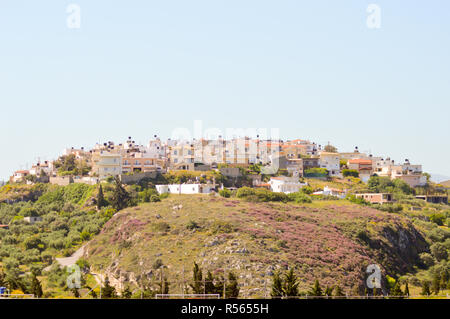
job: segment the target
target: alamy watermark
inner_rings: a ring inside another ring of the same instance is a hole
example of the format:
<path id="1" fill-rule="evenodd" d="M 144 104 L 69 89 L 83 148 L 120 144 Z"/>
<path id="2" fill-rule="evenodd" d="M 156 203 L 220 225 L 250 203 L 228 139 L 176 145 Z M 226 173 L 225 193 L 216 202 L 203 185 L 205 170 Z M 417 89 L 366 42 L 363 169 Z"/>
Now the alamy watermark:
<path id="1" fill-rule="evenodd" d="M 81 7 L 77 4 L 69 4 L 66 8 L 66 12 L 68 15 L 66 19 L 66 24 L 69 29 L 80 29 L 81 27 Z"/>
<path id="2" fill-rule="evenodd" d="M 367 267 L 366 271 L 369 275 L 367 278 L 366 283 L 367 287 L 371 289 L 377 288 L 377 289 L 381 288 L 381 271 L 380 267 L 376 264 L 372 264 Z"/>
<path id="3" fill-rule="evenodd" d="M 67 267 L 67 271 L 69 275 L 66 280 L 67 287 L 70 289 L 75 289 L 73 288 L 80 289 L 81 287 L 81 271 L 79 266 L 75 264 Z"/>
<path id="4" fill-rule="evenodd" d="M 366 21 L 366 24 L 369 29 L 380 29 L 381 27 L 381 9 L 379 5 L 375 4 L 369 4 L 366 10 L 368 14 Z"/>
<path id="5" fill-rule="evenodd" d="M 176 145 L 187 145 L 191 144 L 193 149 L 192 153 L 195 162 L 223 164 L 248 164 L 252 163 L 265 165 L 261 168 L 263 174 L 273 174 L 278 171 L 281 140 L 280 139 L 280 133 L 278 128 L 226 128 L 225 131 L 215 127 L 203 128 L 203 122 L 200 120 L 194 120 L 193 131 L 185 127 L 179 127 L 173 130 L 171 136 L 172 141 L 176 141 Z"/>

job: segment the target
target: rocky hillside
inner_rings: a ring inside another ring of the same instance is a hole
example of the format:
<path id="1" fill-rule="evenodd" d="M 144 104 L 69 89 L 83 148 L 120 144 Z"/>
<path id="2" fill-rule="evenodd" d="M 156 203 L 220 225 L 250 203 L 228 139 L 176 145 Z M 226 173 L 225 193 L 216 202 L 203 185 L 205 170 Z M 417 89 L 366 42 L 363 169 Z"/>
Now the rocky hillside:
<path id="1" fill-rule="evenodd" d="M 164 275 L 168 277 L 171 293 L 181 293 L 183 280 L 187 282 L 192 278 L 192 266 L 195 261 L 204 269 L 220 275 L 223 270 L 236 272 L 241 288 L 241 297 L 259 297 L 270 294 L 271 276 L 278 268 L 294 267 L 301 281 L 300 290 L 305 292 L 309 290 L 315 279 L 319 280 L 322 286 L 339 284 L 349 294 L 361 292 L 366 275 L 365 270 L 368 264 L 376 263 L 380 265 L 384 273 L 394 277 L 410 271 L 419 263 L 419 253 L 430 251 L 428 245 L 420 232 L 403 216 L 353 204 L 347 201 L 319 201 L 308 204 L 278 203 L 273 202 L 257 203 L 219 197 L 173 195 L 161 202 L 145 204 L 118 212 L 107 222 L 100 233 L 86 247 L 85 256 L 94 272 L 106 275 L 119 290 L 126 285 L 137 286 L 144 280 L 154 280 L 161 262 L 164 266 Z"/>

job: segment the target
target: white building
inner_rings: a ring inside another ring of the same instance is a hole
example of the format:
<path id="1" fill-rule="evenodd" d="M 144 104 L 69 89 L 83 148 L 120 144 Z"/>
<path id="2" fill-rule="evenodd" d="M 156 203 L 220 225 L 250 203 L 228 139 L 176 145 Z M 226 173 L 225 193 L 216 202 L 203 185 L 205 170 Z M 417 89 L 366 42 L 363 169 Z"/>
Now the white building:
<path id="1" fill-rule="evenodd" d="M 105 151 L 101 151 L 100 153 L 95 155 L 94 159 L 94 165 L 93 172 L 97 174 L 100 180 L 105 179 L 110 176 L 117 176 L 122 174 L 122 155 L 114 153 L 110 153 Z"/>
<path id="2" fill-rule="evenodd" d="M 320 154 L 319 163 L 320 167 L 323 168 L 327 169 L 329 173 L 329 176 L 339 176 L 340 174 L 340 157 L 338 153 L 325 152 L 321 152 Z"/>
<path id="3" fill-rule="evenodd" d="M 422 173 L 422 165 L 413 165 L 408 161 L 401 165 L 397 164 L 389 158 L 385 160 L 380 160 L 375 163 L 374 173 L 380 176 L 388 177 L 393 180 L 396 179 L 400 179 L 404 181 L 411 187 L 424 186 L 427 182 L 427 178 Z"/>
<path id="4" fill-rule="evenodd" d="M 23 182 L 25 180 L 26 176 L 30 175 L 29 171 L 27 170 L 21 170 L 19 171 L 15 171 L 13 175 L 13 176 L 10 177 L 10 182 L 15 183 L 19 182 Z"/>
<path id="5" fill-rule="evenodd" d="M 32 166 L 32 167 L 29 171 L 30 175 L 41 175 L 42 171 L 43 172 L 48 175 L 51 175 L 53 168 L 53 162 L 44 161 L 46 162 L 42 163 L 38 162 L 37 164 Z"/>
<path id="6" fill-rule="evenodd" d="M 323 190 L 323 191 L 314 192 L 313 195 L 319 195 L 330 196 L 334 196 L 342 199 L 346 197 L 346 191 L 334 188 L 331 188 L 327 186 L 325 186 Z"/>
<path id="7" fill-rule="evenodd" d="M 167 193 L 176 194 L 207 194 L 211 193 L 214 189 L 216 185 L 210 184 L 202 184 L 196 183 L 198 184 L 180 184 L 160 185 L 156 185 L 156 189 L 159 194 Z"/>
<path id="8" fill-rule="evenodd" d="M 273 192 L 280 192 L 288 194 L 289 193 L 293 193 L 297 192 L 303 187 L 307 186 L 307 184 L 305 183 L 299 183 L 298 178 L 292 177 L 278 176 L 280 177 L 272 177 L 269 182 L 270 187 Z"/>
<path id="9" fill-rule="evenodd" d="M 160 139 L 158 137 L 154 140 L 149 141 L 147 148 L 145 150 L 145 155 L 146 157 L 157 158 L 162 158 L 166 157 L 166 147 L 162 144 Z"/>

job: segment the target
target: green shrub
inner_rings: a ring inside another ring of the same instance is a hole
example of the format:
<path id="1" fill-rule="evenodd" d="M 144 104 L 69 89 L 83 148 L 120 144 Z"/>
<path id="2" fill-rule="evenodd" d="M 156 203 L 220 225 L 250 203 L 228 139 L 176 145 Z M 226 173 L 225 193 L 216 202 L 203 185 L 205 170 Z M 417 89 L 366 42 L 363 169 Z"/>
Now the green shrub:
<path id="1" fill-rule="evenodd" d="M 253 201 L 267 202 L 274 201 L 278 201 L 285 202 L 289 201 L 289 197 L 286 194 L 277 192 L 273 192 L 263 188 L 254 189 L 247 187 L 243 187 L 237 190 L 236 196 L 239 198 L 245 198 L 246 200 Z"/>
<path id="2" fill-rule="evenodd" d="M 347 200 L 353 203 L 361 205 L 369 205 L 371 204 L 363 199 L 363 198 L 355 196 L 356 195 L 351 194 L 346 197 Z"/>
<path id="3" fill-rule="evenodd" d="M 231 191 L 225 188 L 220 190 L 219 191 L 219 195 L 225 198 L 230 198 L 231 196 Z"/>
<path id="4" fill-rule="evenodd" d="M 350 176 L 355 177 L 359 177 L 359 172 L 357 170 L 349 169 L 343 169 L 342 172 L 344 177 L 348 177 Z"/>
<path id="5" fill-rule="evenodd" d="M 296 202 L 297 203 L 311 203 L 312 201 L 311 197 L 301 192 L 295 192 L 297 193 L 292 193 L 288 194 L 288 198 L 292 201 Z"/>
<path id="6" fill-rule="evenodd" d="M 191 220 L 186 226 L 187 229 L 191 230 L 196 229 L 201 227 L 196 223 L 197 222 Z"/>
<path id="7" fill-rule="evenodd" d="M 223 221 L 216 221 L 211 225 L 211 229 L 214 234 L 221 233 L 230 233 L 234 231 L 235 231 L 235 227 L 231 223 Z"/>
<path id="8" fill-rule="evenodd" d="M 447 219 L 445 214 L 441 213 L 434 213 L 429 216 L 431 222 L 432 222 L 440 226 L 443 226 Z"/>
<path id="9" fill-rule="evenodd" d="M 138 197 L 140 202 L 151 202 L 151 197 L 154 196 L 158 196 L 157 190 L 150 188 L 138 193 Z"/>
<path id="10" fill-rule="evenodd" d="M 89 232 L 85 231 L 83 231 L 82 233 L 81 231 L 80 237 L 82 241 L 87 241 L 91 238 L 91 234 Z"/>
<path id="11" fill-rule="evenodd" d="M 161 200 L 159 196 L 157 195 L 152 195 L 150 198 L 150 202 L 160 202 Z"/>
<path id="12" fill-rule="evenodd" d="M 328 170 L 324 168 L 309 168 L 311 169 L 306 169 L 304 172 L 304 176 L 307 177 L 311 178 L 312 177 L 324 177 L 328 176 Z"/>
<path id="13" fill-rule="evenodd" d="M 170 230 L 170 225 L 168 223 L 164 222 L 153 223 L 152 227 L 154 231 L 166 233 L 167 232 Z"/>
<path id="14" fill-rule="evenodd" d="M 301 193 L 305 194 L 310 195 L 314 192 L 313 188 L 309 186 L 304 186 L 306 187 L 302 187 L 300 190 Z"/>
<path id="15" fill-rule="evenodd" d="M 402 211 L 403 210 L 403 206 L 400 204 L 380 204 L 378 205 L 373 205 L 373 207 L 379 210 L 384 211 L 391 213 L 398 213 Z"/>
<path id="16" fill-rule="evenodd" d="M 446 260 L 448 257 L 448 253 L 446 247 L 441 243 L 436 243 L 431 246 L 430 247 L 431 252 L 434 257 L 435 257 L 437 261 Z"/>
<path id="17" fill-rule="evenodd" d="M 160 194 L 159 197 L 161 200 L 168 198 L 170 195 L 169 193 L 162 193 L 164 194 Z"/>
<path id="18" fill-rule="evenodd" d="M 255 190 L 249 187 L 242 187 L 237 190 L 236 197 L 240 198 L 244 198 L 253 195 L 255 195 Z"/>

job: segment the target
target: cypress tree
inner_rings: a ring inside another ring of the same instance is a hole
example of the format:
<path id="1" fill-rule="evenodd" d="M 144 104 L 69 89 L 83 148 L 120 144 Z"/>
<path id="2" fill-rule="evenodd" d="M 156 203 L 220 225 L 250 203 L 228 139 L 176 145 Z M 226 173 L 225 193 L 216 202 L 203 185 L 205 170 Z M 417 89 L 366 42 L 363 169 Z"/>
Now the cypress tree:
<path id="1" fill-rule="evenodd" d="M 112 298 L 116 298 L 117 296 L 115 288 L 110 285 L 109 279 L 107 276 L 104 283 L 104 285 L 101 289 L 101 292 L 102 298 L 107 299 Z"/>
<path id="2" fill-rule="evenodd" d="M 446 270 L 443 270 L 441 273 L 441 278 L 440 285 L 441 289 L 445 289 L 447 287 L 449 279 L 448 281 L 448 274 Z"/>
<path id="3" fill-rule="evenodd" d="M 224 277 L 223 276 L 219 276 L 217 280 L 217 284 L 215 286 L 215 294 L 220 294 L 218 295 L 223 296 L 224 279 Z"/>
<path id="4" fill-rule="evenodd" d="M 37 278 L 35 274 L 32 275 L 31 290 L 30 288 L 31 293 L 35 295 L 36 297 L 40 298 L 43 296 L 43 292 L 41 283 L 40 282 Z"/>
<path id="5" fill-rule="evenodd" d="M 280 274 L 278 271 L 273 274 L 272 282 L 272 286 L 271 297 L 274 298 L 279 298 L 283 297 L 283 282 L 281 278 Z"/>
<path id="6" fill-rule="evenodd" d="M 121 297 L 125 299 L 130 299 L 132 295 L 132 293 L 129 286 L 127 285 L 123 292 L 121 293 Z"/>
<path id="7" fill-rule="evenodd" d="M 240 290 L 238 286 L 237 278 L 233 272 L 229 272 L 228 281 L 227 285 L 226 286 L 226 298 L 236 298 L 239 296 L 239 292 Z"/>
<path id="8" fill-rule="evenodd" d="M 403 290 L 402 292 L 401 287 L 399 281 L 397 281 L 394 287 L 391 292 L 391 295 L 394 296 L 403 296 Z"/>
<path id="9" fill-rule="evenodd" d="M 105 202 L 103 190 L 102 186 L 100 183 L 97 198 L 97 208 L 100 209 L 104 206 L 105 206 Z"/>
<path id="10" fill-rule="evenodd" d="M 342 288 L 338 285 L 336 285 L 334 289 L 334 296 L 339 296 L 337 297 L 343 296 L 345 295 L 342 290 Z"/>
<path id="11" fill-rule="evenodd" d="M 162 283 L 160 282 L 157 283 L 158 287 L 159 287 L 157 293 L 160 294 L 169 294 L 170 285 L 166 277 L 165 276 Z"/>
<path id="12" fill-rule="evenodd" d="M 204 292 L 203 282 L 202 280 L 203 276 L 202 275 L 202 271 L 196 263 L 194 261 L 193 274 L 193 282 L 190 286 L 194 294 L 203 294 Z"/>
<path id="13" fill-rule="evenodd" d="M 5 286 L 6 284 L 5 277 L 6 277 L 4 272 L 2 272 L 4 271 L 0 269 L 0 286 Z"/>
<path id="14" fill-rule="evenodd" d="M 406 281 L 404 295 L 409 297 L 410 294 L 409 291 L 408 281 Z"/>
<path id="15" fill-rule="evenodd" d="M 211 272 L 209 270 L 205 279 L 205 289 L 204 289 L 206 294 L 215 294 L 216 292 L 216 288 L 214 284 L 214 278 Z"/>
<path id="16" fill-rule="evenodd" d="M 298 296 L 298 284 L 296 275 L 295 275 L 293 270 L 292 267 L 286 275 L 285 273 L 285 279 L 283 287 L 284 295 L 287 296 Z"/>
<path id="17" fill-rule="evenodd" d="M 114 209 L 118 211 L 127 207 L 128 207 L 131 198 L 129 194 L 122 185 L 121 181 L 117 176 L 115 179 L 115 186 L 111 202 Z"/>
<path id="18" fill-rule="evenodd" d="M 440 278 L 439 274 L 435 273 L 433 277 L 432 286 L 432 291 L 437 295 L 439 292 L 441 287 L 440 284 Z"/>
<path id="19" fill-rule="evenodd" d="M 429 285 L 428 281 L 423 281 L 422 285 L 422 289 L 421 294 L 425 296 L 429 296 L 431 294 Z"/>
<path id="20" fill-rule="evenodd" d="M 93 299 L 96 299 L 97 298 L 97 294 L 93 288 L 92 290 L 92 288 L 88 286 L 85 288 L 89 289 L 89 295 L 91 295 Z"/>
<path id="21" fill-rule="evenodd" d="M 72 293 L 73 293 L 75 298 L 79 298 L 80 296 L 79 292 L 77 288 L 72 288 Z"/>
<path id="22" fill-rule="evenodd" d="M 313 287 L 311 293 L 312 296 L 322 296 L 322 287 L 321 289 L 320 284 L 318 280 L 316 279 Z"/>

